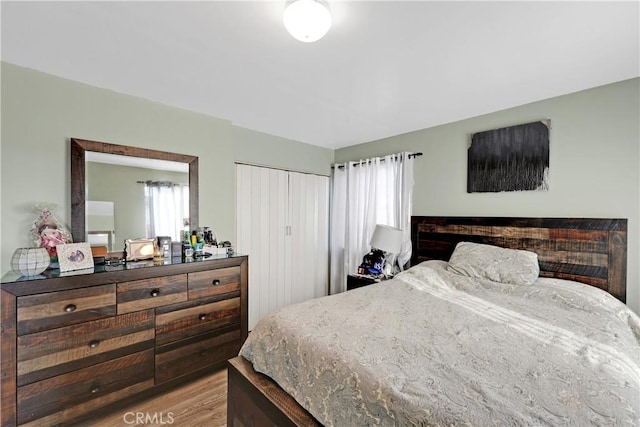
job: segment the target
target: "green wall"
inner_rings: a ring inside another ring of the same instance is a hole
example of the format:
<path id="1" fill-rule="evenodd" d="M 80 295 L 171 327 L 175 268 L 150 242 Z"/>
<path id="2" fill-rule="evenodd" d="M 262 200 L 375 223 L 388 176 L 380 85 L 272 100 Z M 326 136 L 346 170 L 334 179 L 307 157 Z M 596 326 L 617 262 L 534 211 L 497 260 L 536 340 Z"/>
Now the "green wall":
<path id="1" fill-rule="evenodd" d="M 70 157 L 69 138 L 73 137 L 199 156 L 200 225 L 212 227 L 220 239 L 235 241 L 235 162 L 253 163 L 299 171 L 329 175 L 334 151 L 240 128 L 227 121 L 64 79 L 3 62 L 1 66 L 1 85 L 0 196 L 1 217 L 0 237 L 1 249 L 0 268 L 2 275 L 10 270 L 10 258 L 16 248 L 30 245 L 29 231 L 35 216 L 31 209 L 35 203 L 45 201 L 57 204 L 56 215 L 70 227 Z"/>
<path id="2" fill-rule="evenodd" d="M 627 300 L 630 307 L 640 314 L 639 244 L 640 197 L 640 78 L 629 80 L 465 120 L 337 150 L 335 154 L 336 163 L 404 151 L 421 151 L 424 155 L 416 159 L 413 213 L 417 215 L 589 217 L 606 217 L 629 218 Z M 466 193 L 467 150 L 471 133 L 535 121 L 542 119 L 551 119 L 550 142 L 550 190 L 545 192 Z"/>
<path id="3" fill-rule="evenodd" d="M 232 132 L 234 143 L 234 156 L 238 161 L 250 164 L 317 174 L 327 176 L 331 174 L 331 168 L 334 158 L 334 151 L 327 149 L 282 138 L 234 126 Z"/>

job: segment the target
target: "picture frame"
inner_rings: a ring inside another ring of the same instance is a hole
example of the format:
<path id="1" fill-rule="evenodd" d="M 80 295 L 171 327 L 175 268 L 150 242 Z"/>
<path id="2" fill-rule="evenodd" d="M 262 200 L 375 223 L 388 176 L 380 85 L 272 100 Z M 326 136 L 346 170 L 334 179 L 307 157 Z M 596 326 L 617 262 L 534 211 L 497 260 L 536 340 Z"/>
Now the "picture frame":
<path id="1" fill-rule="evenodd" d="M 125 240 L 125 257 L 126 261 L 138 261 L 152 259 L 154 258 L 155 247 L 154 243 L 156 239 L 148 239 L 141 238 L 137 239 L 129 239 Z"/>
<path id="2" fill-rule="evenodd" d="M 87 241 L 80 243 L 76 243 L 60 244 L 56 246 L 60 272 L 65 272 L 93 268 L 94 266 L 94 262 L 90 245 Z"/>

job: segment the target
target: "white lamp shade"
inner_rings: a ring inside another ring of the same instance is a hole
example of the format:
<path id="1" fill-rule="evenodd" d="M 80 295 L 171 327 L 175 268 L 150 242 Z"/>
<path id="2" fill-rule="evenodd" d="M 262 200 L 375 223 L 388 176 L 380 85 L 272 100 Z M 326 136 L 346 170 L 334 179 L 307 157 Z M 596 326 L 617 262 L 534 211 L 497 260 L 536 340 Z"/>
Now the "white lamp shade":
<path id="1" fill-rule="evenodd" d="M 326 5 L 317 0 L 292 0 L 285 8 L 283 19 L 284 25 L 288 32 L 296 39 L 303 42 L 315 42 L 324 36 L 330 28 L 332 22 L 330 13 Z"/>
<path id="2" fill-rule="evenodd" d="M 402 230 L 397 228 L 392 227 L 385 225 L 377 224 L 370 242 L 370 244 L 373 248 L 382 250 L 384 252 L 395 254 L 400 253 L 402 245 Z"/>
<path id="3" fill-rule="evenodd" d="M 50 256 L 46 249 L 47 248 L 18 248 L 14 253 L 11 260 L 11 267 L 14 272 L 23 276 L 36 276 L 43 272 L 50 264 Z"/>

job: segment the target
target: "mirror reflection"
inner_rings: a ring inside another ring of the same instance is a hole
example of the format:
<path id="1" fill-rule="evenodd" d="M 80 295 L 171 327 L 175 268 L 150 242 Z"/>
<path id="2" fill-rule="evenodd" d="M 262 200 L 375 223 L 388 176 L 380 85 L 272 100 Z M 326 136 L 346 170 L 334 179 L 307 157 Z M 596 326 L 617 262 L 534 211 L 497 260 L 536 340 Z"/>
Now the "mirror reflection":
<path id="1" fill-rule="evenodd" d="M 87 152 L 85 160 L 86 180 L 86 240 L 93 245 L 104 245 L 111 251 L 122 250 L 124 240 L 132 238 L 154 238 L 158 236 L 168 236 L 175 241 L 181 241 L 183 230 L 189 229 L 189 165 L 185 163 L 93 152 Z"/>

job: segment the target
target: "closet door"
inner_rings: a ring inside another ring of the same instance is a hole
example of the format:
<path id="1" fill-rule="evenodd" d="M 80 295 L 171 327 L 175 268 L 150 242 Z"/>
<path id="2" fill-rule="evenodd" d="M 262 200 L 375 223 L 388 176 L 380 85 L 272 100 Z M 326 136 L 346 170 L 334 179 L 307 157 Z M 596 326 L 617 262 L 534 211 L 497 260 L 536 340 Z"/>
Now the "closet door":
<path id="1" fill-rule="evenodd" d="M 329 204 L 329 178 L 317 175 L 289 172 L 289 198 L 291 225 L 291 276 L 292 280 L 291 303 L 300 302 L 328 294 L 329 272 L 328 226 Z"/>
<path id="2" fill-rule="evenodd" d="M 249 285 L 248 305 L 249 329 L 253 328 L 259 319 L 283 306 L 328 294 L 328 221 L 329 177 L 319 176 L 238 164 L 236 168 L 237 181 L 237 240 L 236 249 L 238 253 L 249 255 Z"/>
<path id="3" fill-rule="evenodd" d="M 287 236 L 288 222 L 287 171 L 244 165 L 236 165 L 237 196 L 236 213 L 237 229 L 236 236 L 237 240 L 236 249 L 238 253 L 249 255 L 249 280 L 254 280 L 248 292 L 248 314 L 249 330 L 263 316 L 286 304 L 291 298 L 291 274 L 286 256 L 289 237 Z"/>

